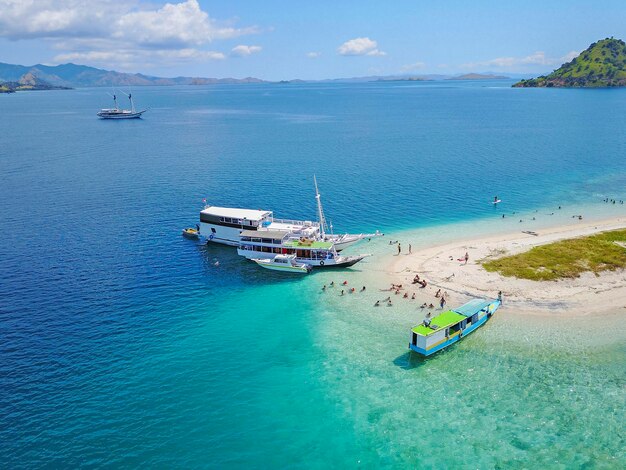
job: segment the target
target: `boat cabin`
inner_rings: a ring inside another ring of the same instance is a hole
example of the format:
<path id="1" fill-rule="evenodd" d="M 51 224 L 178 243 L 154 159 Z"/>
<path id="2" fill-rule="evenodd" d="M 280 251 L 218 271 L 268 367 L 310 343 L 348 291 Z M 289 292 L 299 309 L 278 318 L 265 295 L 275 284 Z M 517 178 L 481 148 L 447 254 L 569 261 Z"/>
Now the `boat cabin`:
<path id="1" fill-rule="evenodd" d="M 327 260 L 332 259 L 337 255 L 331 242 L 322 242 L 303 237 L 295 237 L 291 233 L 282 231 L 262 230 L 243 230 L 240 235 L 239 254 L 251 258 L 262 256 L 270 256 L 266 254 L 294 255 L 300 260 Z"/>

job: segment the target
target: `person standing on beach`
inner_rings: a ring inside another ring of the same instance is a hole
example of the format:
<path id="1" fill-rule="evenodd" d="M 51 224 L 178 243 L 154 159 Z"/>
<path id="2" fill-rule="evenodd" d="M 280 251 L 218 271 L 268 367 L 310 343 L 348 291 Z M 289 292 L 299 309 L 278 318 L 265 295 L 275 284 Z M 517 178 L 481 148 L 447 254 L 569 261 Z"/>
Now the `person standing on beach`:
<path id="1" fill-rule="evenodd" d="M 503 300 L 502 297 L 502 291 L 499 291 L 498 294 L 498 301 L 500 301 L 501 305 Z"/>
<path id="2" fill-rule="evenodd" d="M 402 254 L 401 253 L 401 245 L 402 244 L 398 243 L 398 255 Z"/>
<path id="3" fill-rule="evenodd" d="M 469 257 L 468 252 L 466 252 L 464 257 L 465 263 L 466 265 L 469 259 Z"/>
<path id="4" fill-rule="evenodd" d="M 408 251 L 409 254 L 413 253 L 412 252 L 412 248 L 411 244 L 409 244 Z"/>
<path id="5" fill-rule="evenodd" d="M 440 305 L 441 309 L 443 309 L 446 303 L 445 297 L 443 296 L 442 296 L 440 301 Z"/>

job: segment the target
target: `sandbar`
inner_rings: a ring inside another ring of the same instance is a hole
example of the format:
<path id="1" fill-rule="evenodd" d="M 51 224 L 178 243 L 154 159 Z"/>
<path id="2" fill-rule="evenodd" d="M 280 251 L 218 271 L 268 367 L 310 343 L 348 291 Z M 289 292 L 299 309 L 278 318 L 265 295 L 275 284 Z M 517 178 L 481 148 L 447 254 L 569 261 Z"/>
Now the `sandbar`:
<path id="1" fill-rule="evenodd" d="M 578 278 L 553 281 L 533 281 L 508 277 L 486 271 L 481 265 L 481 260 L 491 257 L 498 257 L 527 251 L 533 247 L 565 239 L 591 235 L 601 232 L 626 228 L 626 218 L 620 217 L 600 221 L 580 222 L 575 225 L 560 226 L 538 230 L 533 234 L 518 232 L 456 241 L 412 251 L 414 253 L 385 258 L 383 271 L 389 274 L 391 282 L 409 287 L 416 273 L 428 281 L 428 286 L 419 293 L 434 295 L 437 288 L 448 293 L 448 306 L 458 305 L 476 297 L 496 298 L 499 290 L 503 292 L 504 304 L 511 313 L 527 315 L 556 315 L 579 316 L 614 315 L 619 312 L 626 313 L 626 274 L 624 270 L 602 272 L 597 276 L 593 273 L 584 273 Z M 467 251 L 469 262 L 461 261 Z"/>

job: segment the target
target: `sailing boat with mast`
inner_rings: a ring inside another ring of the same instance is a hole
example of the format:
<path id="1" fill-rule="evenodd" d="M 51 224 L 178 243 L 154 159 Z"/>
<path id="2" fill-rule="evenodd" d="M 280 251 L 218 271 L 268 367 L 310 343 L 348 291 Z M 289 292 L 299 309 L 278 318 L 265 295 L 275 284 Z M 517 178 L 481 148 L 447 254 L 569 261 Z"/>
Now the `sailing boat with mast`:
<path id="1" fill-rule="evenodd" d="M 115 91 L 112 95 L 115 106 L 115 108 L 105 108 L 100 110 L 96 115 L 102 119 L 128 119 L 141 118 L 142 114 L 148 110 L 136 111 L 135 108 L 131 93 L 130 92 L 127 94 L 123 92 L 122 93 L 127 96 L 130 102 L 131 108 L 130 110 L 126 109 L 120 109 L 118 105 L 117 98 Z"/>
<path id="2" fill-rule="evenodd" d="M 352 245 L 365 238 L 371 238 L 384 235 L 377 230 L 375 233 L 365 234 L 364 233 L 358 234 L 343 234 L 335 235 L 332 230 L 332 221 L 330 225 L 330 230 L 326 220 L 321 201 L 321 194 L 320 196 L 315 174 L 314 176 L 314 180 L 316 195 L 318 218 L 320 237 L 321 240 L 331 242 L 334 244 L 336 250 L 340 251 Z"/>

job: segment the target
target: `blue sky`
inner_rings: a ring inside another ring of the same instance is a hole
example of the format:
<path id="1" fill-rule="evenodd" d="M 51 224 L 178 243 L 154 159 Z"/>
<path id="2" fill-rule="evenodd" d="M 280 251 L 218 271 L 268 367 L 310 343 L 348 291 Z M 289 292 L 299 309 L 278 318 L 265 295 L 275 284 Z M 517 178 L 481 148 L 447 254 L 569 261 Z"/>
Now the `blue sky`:
<path id="1" fill-rule="evenodd" d="M 256 77 L 272 80 L 299 78 L 316 79 L 375 75 L 440 73 L 445 74 L 485 71 L 534 74 L 551 71 L 596 40 L 611 36 L 626 39 L 626 1 L 548 1 L 526 0 L 522 2 L 488 1 L 425 0 L 377 2 L 370 1 L 346 2 L 320 0 L 307 2 L 265 0 L 261 1 L 155 0 L 0 0 L 0 62 L 25 64 L 72 62 L 110 69 L 164 76 Z"/>

